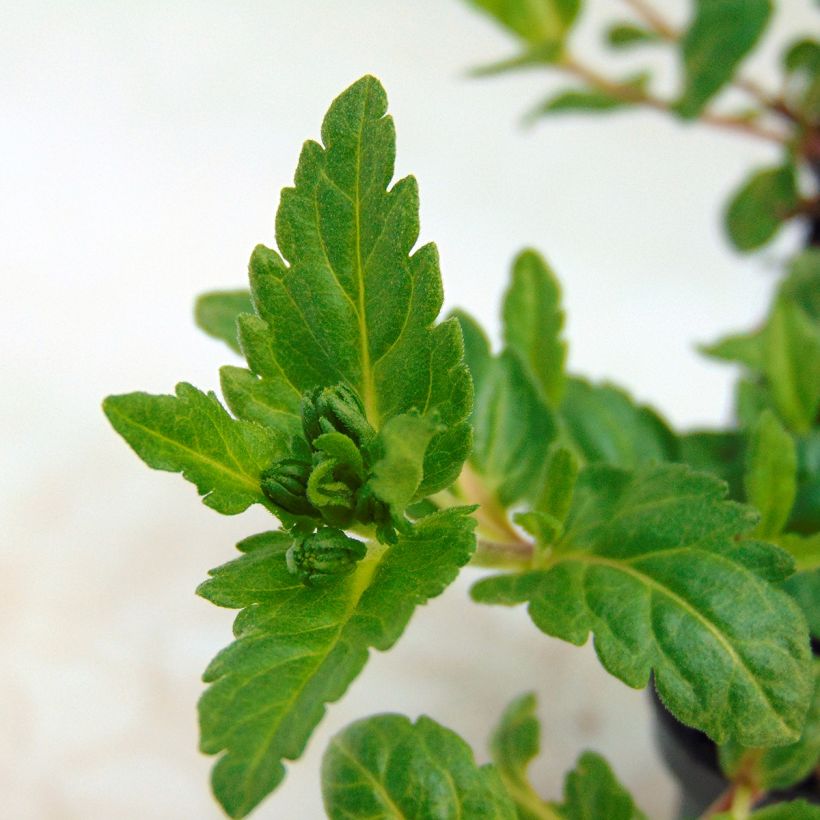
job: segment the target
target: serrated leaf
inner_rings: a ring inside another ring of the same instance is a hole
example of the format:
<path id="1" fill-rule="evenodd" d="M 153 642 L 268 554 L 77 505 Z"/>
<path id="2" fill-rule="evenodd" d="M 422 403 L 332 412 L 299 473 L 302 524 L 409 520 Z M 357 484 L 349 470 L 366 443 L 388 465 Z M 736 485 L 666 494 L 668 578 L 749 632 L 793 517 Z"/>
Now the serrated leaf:
<path id="1" fill-rule="evenodd" d="M 532 760 L 540 753 L 540 724 L 535 714 L 536 706 L 535 694 L 529 693 L 517 698 L 506 708 L 497 727 L 491 736 L 490 747 L 492 759 L 509 794 L 515 803 L 519 820 L 544 820 L 546 806 L 531 784 L 527 771 Z"/>
<path id="2" fill-rule="evenodd" d="M 786 524 L 796 496 L 796 472 L 797 462 L 795 445 L 792 438 L 785 430 L 771 411 L 764 411 L 751 431 L 746 460 L 745 486 L 747 499 L 762 515 L 753 533 L 762 538 L 773 538 L 781 532 Z"/>
<path id="3" fill-rule="evenodd" d="M 470 4 L 492 17 L 499 23 L 528 43 L 537 44 L 548 42 L 563 42 L 574 22 L 580 9 L 580 0 L 467 0 Z"/>
<path id="4" fill-rule="evenodd" d="M 472 392 L 458 324 L 452 320 L 433 326 L 443 301 L 436 247 L 428 244 L 412 253 L 419 231 L 417 185 L 410 176 L 389 187 L 394 172 L 395 136 L 384 90 L 375 78 L 366 76 L 350 87 L 333 102 L 322 124 L 322 144 L 308 140 L 301 153 L 293 187 L 284 189 L 276 219 L 276 236 L 281 254 L 259 245 L 250 262 L 251 293 L 257 315 L 239 318 L 241 343 L 252 371 L 266 381 L 290 385 L 295 393 L 346 382 L 361 396 L 370 422 L 378 430 L 390 417 L 416 410 L 422 415 L 435 414 L 443 429 L 427 447 L 421 493 L 432 493 L 449 485 L 456 478 L 470 445 L 469 416 Z"/>
<path id="5" fill-rule="evenodd" d="M 766 27 L 771 13 L 771 0 L 696 0 L 694 18 L 681 40 L 681 50 L 684 72 L 684 87 L 676 108 L 683 118 L 696 118 L 709 101 L 731 80 L 738 65 L 756 44 Z"/>
<path id="6" fill-rule="evenodd" d="M 580 477 L 563 537 L 555 545 L 547 568 L 485 578 L 473 587 L 472 596 L 480 602 L 505 604 L 528 603 L 530 616 L 542 631 L 581 646 L 593 631 L 596 651 L 605 669 L 632 687 L 644 687 L 653 671 L 660 698 L 682 722 L 700 728 L 720 743 L 732 736 L 745 745 L 775 745 L 794 741 L 799 736 L 812 688 L 810 658 L 804 620 L 792 600 L 741 563 L 735 539 L 756 522 L 749 509 L 724 500 L 725 484 L 677 464 L 642 467 L 633 473 L 606 467 L 590 468 Z M 777 551 L 761 543 L 755 550 L 755 566 L 760 566 L 762 550 Z M 763 562 L 768 571 L 776 562 Z"/>
<path id="7" fill-rule="evenodd" d="M 237 319 L 240 314 L 253 312 L 249 294 L 247 289 L 227 291 L 216 291 L 203 294 L 197 298 L 195 305 L 195 320 L 198 326 L 209 335 L 225 342 L 237 353 L 241 352 L 238 340 Z"/>
<path id="8" fill-rule="evenodd" d="M 525 250 L 514 259 L 510 285 L 504 297 L 502 312 L 505 345 L 519 356 L 527 371 L 547 402 L 554 407 L 559 404 L 564 390 L 565 376 L 564 367 L 568 348 L 562 337 L 564 314 L 561 304 L 561 291 L 556 277 L 543 258 L 535 250 Z"/>
<path id="9" fill-rule="evenodd" d="M 189 384 L 179 383 L 175 395 L 152 395 L 140 392 L 107 397 L 102 406 L 111 424 L 147 465 L 155 469 L 182 473 L 183 477 L 195 484 L 206 505 L 224 514 L 237 514 L 256 502 L 270 507 L 260 488 L 260 473 L 288 451 L 286 442 L 275 432 L 245 421 L 237 421 L 228 414 L 213 393 L 204 394 Z"/>
<path id="10" fill-rule="evenodd" d="M 635 805 L 631 796 L 617 780 L 606 761 L 599 755 L 592 752 L 585 752 L 579 759 L 574 770 L 566 776 L 564 788 L 564 802 L 556 807 L 565 820 L 593 820 L 593 818 L 607 818 L 607 820 L 645 820 L 645 816 Z"/>
<path id="11" fill-rule="evenodd" d="M 632 467 L 648 462 L 669 460 L 677 457 L 677 443 L 674 435 L 657 413 L 647 406 L 636 405 L 626 392 L 610 384 L 594 385 L 580 378 L 570 378 L 560 412 L 573 442 L 585 460 L 591 463 L 602 462 L 624 467 Z"/>
<path id="12" fill-rule="evenodd" d="M 414 723 L 404 716 L 387 714 L 363 719 L 349 726 L 333 738 L 324 755 L 322 766 L 322 786 L 325 808 L 330 820 L 351 820 L 355 818 L 370 818 L 374 820 L 412 820 L 472 818 L 479 820 L 516 820 L 515 807 L 505 791 L 498 774 L 492 766 L 478 766 L 468 745 L 457 735 L 429 718 L 422 716 Z"/>
<path id="13" fill-rule="evenodd" d="M 746 252 L 760 248 L 772 239 L 785 221 L 792 216 L 800 198 L 794 165 L 789 163 L 778 167 L 764 169 L 754 172 L 733 195 L 729 202 L 724 219 L 729 238 L 737 249 Z"/>
<path id="14" fill-rule="evenodd" d="M 652 31 L 642 27 L 629 23 L 616 23 L 609 27 L 606 32 L 606 41 L 610 46 L 620 49 L 624 49 L 639 45 L 659 42 L 661 39 L 659 35 Z"/>
<path id="15" fill-rule="evenodd" d="M 203 678 L 209 685 L 199 704 L 202 751 L 221 755 L 214 769 L 212 781 L 215 794 L 230 816 L 241 817 L 250 812 L 284 777 L 283 759 L 297 759 L 328 704 L 338 699 L 365 665 L 370 647 L 385 651 L 397 641 L 416 607 L 442 592 L 470 557 L 474 549 L 473 520 L 465 510 L 451 509 L 423 518 L 392 547 L 373 547 L 354 573 L 327 587 L 302 586 L 287 570 L 285 558 L 286 542 L 281 533 L 272 533 L 266 546 L 257 541 L 244 556 L 211 572 L 212 578 L 199 586 L 199 594 L 219 605 L 242 609 L 233 628 L 236 640 L 210 663 Z"/>
<path id="16" fill-rule="evenodd" d="M 785 746 L 761 750 L 755 749 L 749 750 L 733 742 L 721 747 L 719 751 L 721 768 L 730 780 L 734 780 L 742 772 L 744 777 L 750 779 L 763 791 L 769 791 L 786 789 L 808 777 L 820 762 L 820 661 L 814 661 L 814 694 L 800 739 L 795 743 Z"/>
<path id="17" fill-rule="evenodd" d="M 231 411 L 239 418 L 255 422 L 279 432 L 286 438 L 296 436 L 301 432 L 300 397 L 287 383 L 276 379 L 261 379 L 248 369 L 234 366 L 223 366 L 220 370 L 220 384 L 223 395 Z"/>

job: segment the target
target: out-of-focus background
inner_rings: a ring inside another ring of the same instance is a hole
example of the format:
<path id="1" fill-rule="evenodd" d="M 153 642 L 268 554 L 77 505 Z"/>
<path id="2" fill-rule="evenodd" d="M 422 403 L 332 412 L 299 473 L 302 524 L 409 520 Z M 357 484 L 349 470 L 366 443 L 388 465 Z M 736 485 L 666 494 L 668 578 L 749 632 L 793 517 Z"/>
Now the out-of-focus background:
<path id="1" fill-rule="evenodd" d="M 192 486 L 175 475 L 149 472 L 109 428 L 98 406 L 104 394 L 140 389 L 167 393 L 180 378 L 214 389 L 219 365 L 233 361 L 231 352 L 194 329 L 192 299 L 203 290 L 243 284 L 249 252 L 258 241 L 271 244 L 279 188 L 289 184 L 302 140 L 317 136 L 322 115 L 333 96 L 366 71 L 378 75 L 387 87 L 398 130 L 398 173 L 415 173 L 421 188 L 422 238 L 440 246 L 448 306 L 465 306 L 497 335 L 497 306 L 512 255 L 526 244 L 546 253 L 563 281 L 573 370 L 618 381 L 681 426 L 721 423 L 729 414 L 731 372 L 697 356 L 693 345 L 752 322 L 762 313 L 780 260 L 799 238 L 790 233 L 752 259 L 731 254 L 719 230 L 719 212 L 726 194 L 751 166 L 773 160 L 775 149 L 760 141 L 678 124 L 653 113 L 554 118 L 527 130 L 520 126 L 523 111 L 560 83 L 536 72 L 483 81 L 467 80 L 465 69 L 512 52 L 506 36 L 456 0 L 307 0 L 187 1 L 35 0 L 3 4 L 0 25 L 0 327 L 3 355 L 0 588 L 0 814 L 13 820 L 219 818 L 206 784 L 211 760 L 198 754 L 195 704 L 205 663 L 230 639 L 231 616 L 192 594 L 208 569 L 233 557 L 234 541 L 272 525 L 260 510 L 224 519 L 201 505 Z M 645 696 L 605 675 L 589 648 L 568 647 L 537 632 L 522 612 L 477 607 L 466 596 L 475 572 L 468 569 L 445 595 L 417 613 L 395 651 L 374 657 L 342 703 L 335 705 L 279 791 L 257 813 L 258 818 L 321 818 L 317 768 L 328 737 L 347 722 L 375 711 L 425 712 L 463 734 L 486 760 L 486 736 L 505 703 L 525 689 L 538 692 L 545 740 L 534 778 L 546 794 L 558 797 L 562 776 L 583 748 L 602 750 L 652 818 L 671 818 L 675 792 L 652 747 Z M 808 0 L 783 0 L 767 46 L 751 65 L 764 85 L 773 82 L 778 42 L 817 23 Z M 622 11 L 618 3 L 591 0 L 576 45 L 593 63 L 603 55 L 595 34 L 604 15 Z M 683 20 L 686 3 L 663 0 L 669 14 Z M 661 79 L 673 88 L 674 66 L 660 65 Z"/>

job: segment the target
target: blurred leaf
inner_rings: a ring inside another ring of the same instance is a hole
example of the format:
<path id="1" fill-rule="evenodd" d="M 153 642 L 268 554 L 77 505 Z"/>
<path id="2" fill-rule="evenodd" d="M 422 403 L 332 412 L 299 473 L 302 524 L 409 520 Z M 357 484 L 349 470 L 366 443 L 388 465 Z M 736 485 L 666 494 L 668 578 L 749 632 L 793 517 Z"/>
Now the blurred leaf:
<path id="1" fill-rule="evenodd" d="M 732 196 L 725 214 L 725 226 L 733 245 L 739 250 L 747 252 L 759 248 L 771 240 L 784 222 L 792 215 L 799 202 L 795 171 L 793 164 L 787 164 L 782 166 L 756 171 Z"/>
<path id="2" fill-rule="evenodd" d="M 754 531 L 754 535 L 766 539 L 774 538 L 782 531 L 788 519 L 796 493 L 796 472 L 797 462 L 795 444 L 771 411 L 763 411 L 750 433 L 750 438 L 746 456 L 745 490 L 747 499 L 762 515 Z"/>
<path id="3" fill-rule="evenodd" d="M 545 400 L 554 407 L 559 404 L 564 391 L 565 379 L 564 366 L 568 348 L 562 337 L 564 314 L 561 304 L 561 291 L 556 277 L 543 258 L 535 250 L 525 250 L 517 256 L 513 264 L 511 283 L 505 295 L 502 310 L 504 338 L 507 348 L 518 355 L 533 381 L 540 389 Z"/>
<path id="4" fill-rule="evenodd" d="M 753 370 L 762 370 L 764 363 L 764 349 L 765 337 L 762 330 L 752 331 L 752 332 L 727 336 L 714 343 L 700 347 L 701 352 L 711 357 L 727 361 L 740 363 Z"/>
<path id="5" fill-rule="evenodd" d="M 675 108 L 681 116 L 688 119 L 697 117 L 712 97 L 720 91 L 731 80 L 738 65 L 755 46 L 767 25 L 772 10 L 770 0 L 695 0 L 695 15 L 681 42 L 684 77 L 684 88 Z"/>
<path id="6" fill-rule="evenodd" d="M 486 13 L 526 42 L 533 44 L 548 42 L 562 43 L 580 11 L 580 0 L 467 0 L 470 4 Z"/>
<path id="7" fill-rule="evenodd" d="M 745 467 L 745 443 L 743 434 L 733 431 L 695 431 L 679 436 L 680 460 L 698 471 L 709 472 L 726 481 L 730 489 L 730 497 L 742 498 Z"/>
<path id="8" fill-rule="evenodd" d="M 795 303 L 820 325 L 820 248 L 811 248 L 803 251 L 790 261 L 788 274 L 781 284 L 780 289 L 781 294 Z"/>
<path id="9" fill-rule="evenodd" d="M 516 810 L 495 768 L 490 765 L 478 766 L 468 745 L 457 735 L 424 715 L 414 723 L 402 715 L 386 714 L 358 720 L 331 739 L 322 761 L 322 789 L 327 816 L 332 820 L 372 819 L 391 820 L 438 818 L 474 818 L 478 820 L 516 820 Z"/>
<path id="10" fill-rule="evenodd" d="M 615 87 L 610 91 L 596 88 L 582 89 L 570 89 L 548 98 L 530 111 L 526 117 L 530 121 L 553 114 L 581 112 L 593 113 L 610 111 L 629 107 L 643 100 L 650 77 L 646 72 L 625 79 L 620 87 Z"/>
<path id="11" fill-rule="evenodd" d="M 250 295 L 247 289 L 228 291 L 218 291 L 206 293 L 198 297 L 195 304 L 195 320 L 198 326 L 209 335 L 225 342 L 237 353 L 241 353 L 238 340 L 237 319 L 241 313 L 253 313 L 253 307 L 250 300 Z"/>
<path id="12" fill-rule="evenodd" d="M 807 38 L 794 42 L 784 56 L 784 67 L 789 76 L 786 91 L 787 102 L 807 120 L 816 121 L 820 115 L 820 43 L 813 39 Z"/>
<path id="13" fill-rule="evenodd" d="M 820 568 L 798 572 L 783 582 L 783 588 L 791 595 L 803 612 L 808 624 L 810 632 L 816 639 L 820 639 L 820 607 L 818 603 L 820 599 Z"/>
<path id="14" fill-rule="evenodd" d="M 637 45 L 660 42 L 662 38 L 656 33 L 643 27 L 628 23 L 618 23 L 609 27 L 606 32 L 606 42 L 611 46 L 615 48 L 628 48 Z"/>

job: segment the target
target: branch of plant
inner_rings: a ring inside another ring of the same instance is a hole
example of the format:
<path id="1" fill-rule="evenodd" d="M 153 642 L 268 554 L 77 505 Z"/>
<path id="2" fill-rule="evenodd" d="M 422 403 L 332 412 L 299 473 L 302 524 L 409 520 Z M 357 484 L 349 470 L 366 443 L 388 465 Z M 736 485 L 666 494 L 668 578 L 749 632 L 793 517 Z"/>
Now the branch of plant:
<path id="1" fill-rule="evenodd" d="M 608 95 L 625 102 L 643 106 L 669 113 L 674 111 L 672 103 L 634 86 L 609 79 L 570 55 L 566 55 L 557 66 L 585 81 L 590 86 Z M 759 124 L 747 117 L 741 117 L 710 112 L 705 112 L 698 117 L 701 122 L 717 127 L 738 131 L 782 145 L 787 144 L 787 135 Z"/>
<path id="2" fill-rule="evenodd" d="M 651 31 L 666 42 L 677 43 L 681 39 L 682 33 L 675 27 L 647 0 L 622 0 Z M 741 76 L 735 76 L 731 84 L 748 94 L 765 108 L 792 121 L 796 120 L 795 116 L 781 98 L 772 96 L 761 86 L 751 79 Z"/>

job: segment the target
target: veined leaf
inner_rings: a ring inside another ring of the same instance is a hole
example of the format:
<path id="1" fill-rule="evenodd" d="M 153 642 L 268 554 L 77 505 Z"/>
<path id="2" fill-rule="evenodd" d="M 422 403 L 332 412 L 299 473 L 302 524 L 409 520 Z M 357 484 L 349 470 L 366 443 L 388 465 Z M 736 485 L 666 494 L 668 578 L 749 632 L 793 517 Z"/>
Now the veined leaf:
<path id="1" fill-rule="evenodd" d="M 241 609 L 233 629 L 237 640 L 215 657 L 203 676 L 209 686 L 199 703 L 202 751 L 221 755 L 211 777 L 215 794 L 231 817 L 242 817 L 251 811 L 284 777 L 283 759 L 297 759 L 328 704 L 340 698 L 366 662 L 369 648 L 388 650 L 402 633 L 416 606 L 441 593 L 471 556 L 474 548 L 473 520 L 464 509 L 450 509 L 424 518 L 389 548 L 373 545 L 354 573 L 329 586 L 309 587 L 296 580 L 286 567 L 287 536 L 277 532 L 255 537 L 244 556 L 213 571 L 212 578 L 200 586 L 198 593 L 218 605 Z"/>
<path id="2" fill-rule="evenodd" d="M 491 738 L 490 747 L 493 761 L 509 794 L 515 803 L 519 820 L 543 820 L 548 809 L 531 784 L 527 772 L 530 763 L 540 752 L 540 724 L 535 714 L 536 704 L 535 694 L 529 693 L 516 698 L 506 709 Z"/>
<path id="3" fill-rule="evenodd" d="M 725 226 L 732 243 L 738 250 L 749 251 L 757 249 L 771 240 L 785 221 L 792 215 L 799 201 L 795 167 L 789 163 L 782 166 L 760 170 L 754 173 L 732 196 L 725 214 Z"/>
<path id="4" fill-rule="evenodd" d="M 754 532 L 756 536 L 766 539 L 774 538 L 783 530 L 793 505 L 796 493 L 796 448 L 791 436 L 785 431 L 771 411 L 764 411 L 751 431 L 747 457 L 745 485 L 747 499 L 761 514 L 761 518 Z"/>
<path id="5" fill-rule="evenodd" d="M 594 385 L 580 378 L 572 378 L 568 380 L 566 393 L 560 411 L 572 440 L 585 460 L 591 463 L 602 462 L 623 467 L 632 467 L 648 462 L 669 460 L 677 457 L 677 443 L 674 435 L 657 413 L 648 407 L 635 404 L 626 392 L 610 384 Z"/>
<path id="6" fill-rule="evenodd" d="M 322 766 L 322 788 L 326 811 L 331 820 L 351 820 L 355 818 L 370 818 L 382 820 L 412 820 L 472 818 L 479 820 L 516 820 L 516 810 L 493 766 L 477 766 L 471 749 L 459 736 L 423 715 L 414 723 L 404 716 L 387 714 L 363 719 L 351 725 L 333 738 L 325 753 Z"/>
<path id="7" fill-rule="evenodd" d="M 273 460 L 287 453 L 287 442 L 276 432 L 248 422 L 235 420 L 226 411 L 213 393 L 205 394 L 188 384 L 182 383 L 176 387 L 176 395 L 152 395 L 140 392 L 107 397 L 102 407 L 111 424 L 148 466 L 160 470 L 179 472 L 196 486 L 206 505 L 224 514 L 237 514 L 256 502 L 270 507 L 260 488 L 260 474 Z"/>
<path id="8" fill-rule="evenodd" d="M 395 136 L 384 90 L 375 78 L 365 77 L 341 94 L 332 104 L 322 124 L 322 143 L 305 142 L 295 176 L 295 187 L 283 190 L 276 221 L 276 235 L 281 254 L 259 245 L 250 262 L 252 300 L 258 315 L 240 318 L 240 338 L 251 368 L 261 379 L 287 385 L 296 393 L 346 382 L 361 396 L 370 423 L 377 429 L 394 416 L 414 410 L 423 415 L 434 414 L 442 428 L 427 447 L 421 493 L 429 494 L 447 486 L 456 478 L 470 445 L 469 413 L 472 393 L 458 323 L 451 320 L 434 327 L 443 299 L 436 247 L 428 244 L 411 254 L 419 233 L 417 185 L 411 176 L 389 187 L 394 172 Z"/>
<path id="9" fill-rule="evenodd" d="M 677 104 L 678 113 L 685 118 L 696 118 L 712 97 L 731 80 L 738 65 L 755 45 L 766 27 L 771 13 L 771 0 L 695 0 L 695 16 L 681 42 L 683 64 L 685 77 L 683 92 Z"/>
<path id="10" fill-rule="evenodd" d="M 237 353 L 241 352 L 238 341 L 237 319 L 240 314 L 252 312 L 250 297 L 247 289 L 238 290 L 209 292 L 198 297 L 195 304 L 195 319 L 198 326 L 209 335 L 225 342 Z"/>
<path id="11" fill-rule="evenodd" d="M 541 391 L 544 398 L 553 408 L 559 404 L 563 394 L 565 378 L 564 367 L 568 348 L 562 337 L 564 321 L 560 288 L 556 277 L 543 258 L 535 250 L 525 250 L 517 256 L 513 264 L 511 282 L 504 299 L 502 312 L 505 345 L 519 356 L 531 378 Z"/>
<path id="12" fill-rule="evenodd" d="M 470 4 L 483 11 L 526 42 L 532 44 L 548 42 L 563 42 L 574 22 L 580 9 L 580 0 L 467 0 Z"/>
<path id="13" fill-rule="evenodd" d="M 581 475 L 563 537 L 555 544 L 551 562 L 543 569 L 493 576 L 475 584 L 472 595 L 479 602 L 513 605 L 528 602 L 531 618 L 542 631 L 581 646 L 593 631 L 596 651 L 605 669 L 636 689 L 646 685 L 652 670 L 661 699 L 682 722 L 703 730 L 720 743 L 731 737 L 748 746 L 777 745 L 797 740 L 813 686 L 805 621 L 792 600 L 756 573 L 771 577 L 788 566 L 777 549 L 758 542 L 753 549 L 738 548 L 736 538 L 753 527 L 756 518 L 749 509 L 724 500 L 725 485 L 711 476 L 692 472 L 683 465 L 643 466 L 634 473 L 606 467 L 589 468 Z"/>
<path id="14" fill-rule="evenodd" d="M 747 749 L 733 742 L 720 748 L 720 764 L 725 774 L 732 780 L 741 772 L 764 791 L 786 789 L 809 776 L 820 760 L 820 661 L 814 661 L 814 694 L 800 739 L 795 744 L 767 749 Z"/>
<path id="15" fill-rule="evenodd" d="M 574 770 L 567 775 L 564 788 L 564 802 L 556 807 L 564 820 L 591 820 L 595 818 L 607 818 L 607 820 L 645 820 L 645 816 L 635 805 L 631 796 L 616 779 L 607 763 L 601 756 L 591 752 L 585 752 L 579 759 Z"/>

